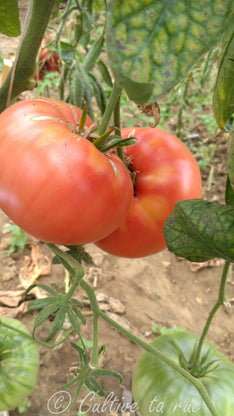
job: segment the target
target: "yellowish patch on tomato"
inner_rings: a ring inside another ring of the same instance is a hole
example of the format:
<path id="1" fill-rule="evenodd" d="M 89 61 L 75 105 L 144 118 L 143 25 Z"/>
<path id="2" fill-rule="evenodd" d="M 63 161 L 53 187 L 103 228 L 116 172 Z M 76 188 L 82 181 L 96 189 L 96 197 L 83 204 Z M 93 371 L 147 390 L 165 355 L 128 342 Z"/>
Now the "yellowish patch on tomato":
<path id="1" fill-rule="evenodd" d="M 154 223 L 158 221 L 162 221 L 166 218 L 170 208 L 168 201 L 163 197 L 161 196 L 152 195 L 148 195 L 140 200 L 139 203 L 144 213 L 147 218 L 147 221 L 153 225 Z"/>

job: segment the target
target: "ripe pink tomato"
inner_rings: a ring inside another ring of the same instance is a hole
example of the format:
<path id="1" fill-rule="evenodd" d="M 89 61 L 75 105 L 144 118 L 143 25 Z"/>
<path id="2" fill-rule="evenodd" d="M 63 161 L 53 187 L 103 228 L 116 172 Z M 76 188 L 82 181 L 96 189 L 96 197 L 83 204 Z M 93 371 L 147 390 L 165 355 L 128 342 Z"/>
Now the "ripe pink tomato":
<path id="1" fill-rule="evenodd" d="M 82 133 L 78 133 L 78 127 L 82 110 L 72 105 L 55 100 L 42 98 L 22 101 L 11 106 L 0 115 L 0 208 L 19 226 L 37 238 L 50 243 L 77 245 L 99 240 L 118 228 L 128 213 L 133 197 L 132 183 L 128 172 L 121 160 L 115 155 L 106 155 L 100 152 Z M 86 123 L 86 129 L 93 125 L 93 121 L 87 116 Z"/>
<path id="2" fill-rule="evenodd" d="M 145 256 L 153 254 L 165 249 L 166 245 L 163 233 L 163 226 L 165 221 L 172 211 L 176 202 L 187 199 L 201 198 L 201 178 L 199 168 L 193 156 L 187 148 L 178 138 L 167 132 L 158 128 L 142 127 L 144 128 L 126 128 L 122 129 L 122 137 L 134 136 L 138 139 L 135 145 L 127 147 L 125 151 L 131 170 L 136 172 L 135 195 L 129 213 L 118 229 L 104 239 L 95 244 L 105 251 L 113 255 L 132 258 Z"/>

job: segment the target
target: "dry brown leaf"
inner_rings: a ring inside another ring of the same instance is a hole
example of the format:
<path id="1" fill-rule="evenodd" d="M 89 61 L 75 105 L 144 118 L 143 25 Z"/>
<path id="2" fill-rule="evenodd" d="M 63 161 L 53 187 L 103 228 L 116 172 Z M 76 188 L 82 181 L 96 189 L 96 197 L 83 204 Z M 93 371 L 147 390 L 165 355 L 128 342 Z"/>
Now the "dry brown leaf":
<path id="1" fill-rule="evenodd" d="M 0 290 L 0 304 L 3 305 L 10 307 L 17 307 L 22 300 L 23 294 L 26 291 L 24 290 Z"/>
<path id="2" fill-rule="evenodd" d="M 196 272 L 204 268 L 211 267 L 216 267 L 221 266 L 224 262 L 224 260 L 222 259 L 211 259 L 205 262 L 188 262 L 190 270 L 193 272 Z"/>
<path id="3" fill-rule="evenodd" d="M 31 248 L 30 256 L 24 256 L 23 265 L 20 270 L 19 274 L 19 278 L 23 287 L 27 288 L 28 286 L 32 284 L 41 276 L 49 275 L 51 272 L 51 260 L 40 252 L 39 245 L 36 243 L 32 242 L 27 245 Z"/>
<path id="4" fill-rule="evenodd" d="M 19 305 L 19 306 L 14 308 L 4 307 L 0 307 L 0 316 L 1 318 L 5 317 L 18 318 L 22 317 L 27 311 L 27 302 L 24 302 Z"/>
<path id="5" fill-rule="evenodd" d="M 120 315 L 125 313 L 125 308 L 123 304 L 117 299 L 108 296 L 108 295 L 98 292 L 100 293 L 96 293 L 96 297 L 99 304 L 100 310 L 104 311 L 108 311 L 116 314 L 120 314 Z M 82 300 L 82 302 L 86 305 L 90 305 L 90 303 L 86 295 L 84 295 L 84 297 Z"/>

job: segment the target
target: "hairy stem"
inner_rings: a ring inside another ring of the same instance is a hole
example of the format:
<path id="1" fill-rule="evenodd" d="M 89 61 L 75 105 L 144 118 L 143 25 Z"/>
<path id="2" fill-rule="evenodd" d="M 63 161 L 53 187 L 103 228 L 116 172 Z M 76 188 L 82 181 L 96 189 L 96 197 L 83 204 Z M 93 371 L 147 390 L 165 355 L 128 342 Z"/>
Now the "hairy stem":
<path id="1" fill-rule="evenodd" d="M 113 112 L 120 95 L 122 90 L 121 89 L 117 84 L 118 83 L 114 83 L 110 98 L 108 103 L 100 125 L 96 133 L 100 135 L 104 134 L 108 126 Z"/>
<path id="2" fill-rule="evenodd" d="M 0 91 L 0 112 L 2 112 L 6 107 L 9 101 L 16 97 L 24 91 L 32 89 L 35 85 L 35 81 L 32 79 L 35 71 L 35 64 L 38 51 L 50 17 L 51 12 L 56 0 L 31 0 L 29 6 L 24 28 L 22 34 L 14 65 L 7 77 Z"/>

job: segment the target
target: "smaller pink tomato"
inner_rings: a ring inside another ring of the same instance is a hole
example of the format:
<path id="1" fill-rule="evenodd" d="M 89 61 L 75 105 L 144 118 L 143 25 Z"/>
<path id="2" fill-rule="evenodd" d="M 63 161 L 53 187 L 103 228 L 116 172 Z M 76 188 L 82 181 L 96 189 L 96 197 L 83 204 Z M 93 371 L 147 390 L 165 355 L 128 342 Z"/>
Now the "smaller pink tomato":
<path id="1" fill-rule="evenodd" d="M 166 248 L 166 244 L 163 232 L 163 228 L 165 221 L 172 211 L 176 202 L 187 199 L 201 198 L 201 177 L 199 168 L 193 156 L 185 145 L 175 136 L 161 129 L 157 128 L 143 127 L 145 128 L 126 128 L 122 129 L 122 137 L 135 136 L 137 140 L 136 144 L 126 148 L 125 151 L 129 164 L 130 169 L 135 172 L 136 176 L 135 189 L 135 196 L 132 202 L 131 207 L 127 216 L 118 229 L 104 239 L 95 244 L 105 251 L 113 255 L 132 258 L 147 256 L 158 252 Z"/>

